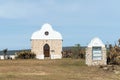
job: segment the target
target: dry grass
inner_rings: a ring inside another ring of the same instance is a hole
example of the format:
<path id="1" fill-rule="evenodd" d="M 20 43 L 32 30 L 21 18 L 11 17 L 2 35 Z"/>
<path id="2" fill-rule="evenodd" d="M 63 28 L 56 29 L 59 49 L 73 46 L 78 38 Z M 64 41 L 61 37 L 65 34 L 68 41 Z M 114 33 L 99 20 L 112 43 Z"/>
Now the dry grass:
<path id="1" fill-rule="evenodd" d="M 115 74 L 114 72 L 110 72 L 104 71 L 103 70 L 98 68 L 99 67 L 89 67 L 84 64 L 84 60 L 76 59 L 63 59 L 61 60 L 1 60 L 0 63 L 0 80 L 120 80 L 120 74 Z"/>

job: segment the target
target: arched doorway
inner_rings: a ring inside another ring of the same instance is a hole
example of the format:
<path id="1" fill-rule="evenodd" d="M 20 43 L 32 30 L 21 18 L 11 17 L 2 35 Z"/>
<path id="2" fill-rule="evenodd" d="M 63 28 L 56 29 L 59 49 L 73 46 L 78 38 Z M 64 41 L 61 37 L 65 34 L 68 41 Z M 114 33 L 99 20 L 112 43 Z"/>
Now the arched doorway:
<path id="1" fill-rule="evenodd" d="M 50 48 L 48 44 L 45 44 L 44 47 L 44 57 L 50 57 Z"/>

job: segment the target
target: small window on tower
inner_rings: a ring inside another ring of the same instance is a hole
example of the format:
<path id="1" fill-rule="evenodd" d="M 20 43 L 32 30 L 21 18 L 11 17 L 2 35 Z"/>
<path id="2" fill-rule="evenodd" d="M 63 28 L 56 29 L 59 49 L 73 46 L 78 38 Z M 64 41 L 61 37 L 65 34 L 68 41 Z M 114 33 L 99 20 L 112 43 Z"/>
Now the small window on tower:
<path id="1" fill-rule="evenodd" d="M 50 34 L 49 33 L 47 30 L 45 33 L 46 36 Z"/>

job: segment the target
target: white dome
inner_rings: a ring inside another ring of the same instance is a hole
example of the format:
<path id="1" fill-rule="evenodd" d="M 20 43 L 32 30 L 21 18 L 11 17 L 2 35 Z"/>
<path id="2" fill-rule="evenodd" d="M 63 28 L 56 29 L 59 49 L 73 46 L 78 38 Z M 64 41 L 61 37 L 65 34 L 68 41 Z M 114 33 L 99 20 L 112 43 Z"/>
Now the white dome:
<path id="1" fill-rule="evenodd" d="M 105 46 L 101 40 L 97 37 L 95 39 L 94 37 L 88 45 L 88 47 L 95 47 L 93 46 L 100 47 L 105 47 Z"/>
<path id="2" fill-rule="evenodd" d="M 31 39 L 62 39 L 62 37 L 60 33 L 52 29 L 52 26 L 50 24 L 46 23 L 47 24 L 44 24 L 40 30 L 33 33 Z"/>

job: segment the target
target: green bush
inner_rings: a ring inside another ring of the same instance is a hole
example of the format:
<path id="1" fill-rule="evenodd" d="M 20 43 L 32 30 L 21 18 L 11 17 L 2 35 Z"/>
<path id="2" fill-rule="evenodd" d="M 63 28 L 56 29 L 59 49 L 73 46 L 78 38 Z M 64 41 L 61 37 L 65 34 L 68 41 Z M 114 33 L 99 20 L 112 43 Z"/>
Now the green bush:
<path id="1" fill-rule="evenodd" d="M 37 55 L 30 51 L 20 51 L 22 52 L 18 52 L 16 56 L 17 59 L 34 59 L 36 56 Z"/>

